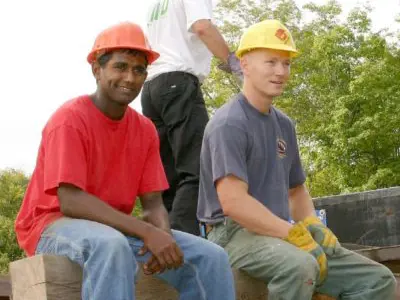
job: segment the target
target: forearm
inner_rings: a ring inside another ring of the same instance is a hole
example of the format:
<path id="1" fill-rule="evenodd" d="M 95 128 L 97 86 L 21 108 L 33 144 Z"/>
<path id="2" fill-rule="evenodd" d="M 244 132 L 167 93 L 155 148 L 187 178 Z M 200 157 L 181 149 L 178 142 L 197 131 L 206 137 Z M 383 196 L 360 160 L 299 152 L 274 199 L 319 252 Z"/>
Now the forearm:
<path id="1" fill-rule="evenodd" d="M 109 205 L 96 197 L 85 192 L 79 190 L 68 196 L 62 196 L 64 197 L 68 197 L 67 201 L 62 202 L 61 207 L 61 212 L 66 216 L 73 218 L 84 219 L 93 221 L 107 225 L 114 228 L 123 233 L 129 236 L 136 236 L 142 240 L 149 230 L 151 230 L 152 225 L 136 218 L 130 215 L 125 214 L 113 208 Z"/>
<path id="2" fill-rule="evenodd" d="M 166 232 L 171 233 L 168 213 L 163 203 L 161 192 L 151 192 L 141 195 L 140 198 L 143 210 L 143 220 Z"/>
<path id="3" fill-rule="evenodd" d="M 315 215 L 315 208 L 311 197 L 305 185 L 301 185 L 294 188 L 289 191 L 289 197 L 291 213 L 292 219 L 296 222 L 304 220 L 306 217 L 310 216 Z"/>
<path id="4" fill-rule="evenodd" d="M 222 61 L 222 62 L 227 63 L 228 56 L 230 52 L 228 46 L 223 37 L 218 30 L 215 25 L 210 22 L 206 29 L 196 32 L 197 35 L 202 41 L 213 55 Z"/>
<path id="5" fill-rule="evenodd" d="M 275 215 L 266 207 L 250 195 L 248 195 L 239 200 L 241 201 L 233 200 L 231 205 L 229 205 L 229 210 L 226 212 L 228 216 L 248 230 L 261 235 L 282 238 L 286 237 L 292 225 L 288 222 Z"/>
<path id="6" fill-rule="evenodd" d="M 143 213 L 143 220 L 155 226 L 156 227 L 168 232 L 171 232 L 167 211 L 164 206 L 161 205 L 151 210 L 144 210 Z"/>

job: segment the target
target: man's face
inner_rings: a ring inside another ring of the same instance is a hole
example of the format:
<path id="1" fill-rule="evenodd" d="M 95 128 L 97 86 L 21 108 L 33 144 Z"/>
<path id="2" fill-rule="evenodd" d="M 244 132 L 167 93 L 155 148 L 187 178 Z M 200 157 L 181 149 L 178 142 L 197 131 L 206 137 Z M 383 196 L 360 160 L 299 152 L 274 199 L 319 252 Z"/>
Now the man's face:
<path id="1" fill-rule="evenodd" d="M 138 54 L 132 54 L 128 52 L 117 51 L 112 54 L 111 59 L 102 67 L 98 66 L 94 68 L 94 73 L 98 83 L 98 87 L 104 95 L 112 101 L 122 105 L 127 105 L 133 101 L 138 96 L 147 76 L 147 63 L 144 55 Z"/>
<path id="2" fill-rule="evenodd" d="M 291 61 L 289 52 L 269 49 L 258 49 L 245 54 L 241 62 L 244 75 L 253 87 L 267 97 L 275 97 L 281 95 L 285 85 L 289 78 L 290 72 L 290 65 Z"/>

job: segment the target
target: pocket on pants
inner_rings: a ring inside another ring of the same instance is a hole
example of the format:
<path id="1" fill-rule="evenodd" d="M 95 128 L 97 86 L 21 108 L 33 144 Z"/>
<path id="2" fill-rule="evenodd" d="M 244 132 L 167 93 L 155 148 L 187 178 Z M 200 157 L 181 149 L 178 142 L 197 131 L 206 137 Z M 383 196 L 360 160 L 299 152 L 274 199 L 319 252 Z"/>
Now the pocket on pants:
<path id="1" fill-rule="evenodd" d="M 229 241 L 227 232 L 224 223 L 220 223 L 220 224 L 215 225 L 212 230 L 208 233 L 208 240 L 222 247 L 223 248 L 227 245 Z"/>

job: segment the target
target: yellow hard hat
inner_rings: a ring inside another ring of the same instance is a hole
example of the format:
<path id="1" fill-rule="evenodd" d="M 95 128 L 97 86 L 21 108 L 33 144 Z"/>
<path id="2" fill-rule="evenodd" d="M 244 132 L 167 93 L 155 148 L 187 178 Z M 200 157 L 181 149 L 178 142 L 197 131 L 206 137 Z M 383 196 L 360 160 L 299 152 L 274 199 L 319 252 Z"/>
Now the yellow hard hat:
<path id="1" fill-rule="evenodd" d="M 291 57 L 295 57 L 298 53 L 293 39 L 289 31 L 280 21 L 276 20 L 266 20 L 255 24 L 249 27 L 244 33 L 241 38 L 239 46 L 235 54 L 240 58 L 244 53 L 259 48 L 263 48 L 287 51 L 290 52 Z"/>

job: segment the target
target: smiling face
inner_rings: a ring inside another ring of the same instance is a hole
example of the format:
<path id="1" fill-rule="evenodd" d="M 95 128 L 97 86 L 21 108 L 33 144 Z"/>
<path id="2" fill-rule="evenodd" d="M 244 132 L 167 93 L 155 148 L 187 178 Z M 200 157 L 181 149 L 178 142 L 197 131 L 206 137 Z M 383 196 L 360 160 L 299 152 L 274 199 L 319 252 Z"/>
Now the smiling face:
<path id="1" fill-rule="evenodd" d="M 110 55 L 104 60 L 100 59 L 95 64 L 93 68 L 93 72 L 97 81 L 98 90 L 104 98 L 113 103 L 125 106 L 132 102 L 139 94 L 147 76 L 147 60 L 145 55 L 139 52 L 120 50 L 105 55 Z"/>
<path id="2" fill-rule="evenodd" d="M 256 49 L 244 55 L 241 63 L 245 79 L 257 93 L 262 94 L 264 97 L 271 98 L 281 95 L 285 85 L 289 78 L 290 72 L 290 65 L 291 61 L 289 52 L 269 49 Z"/>

